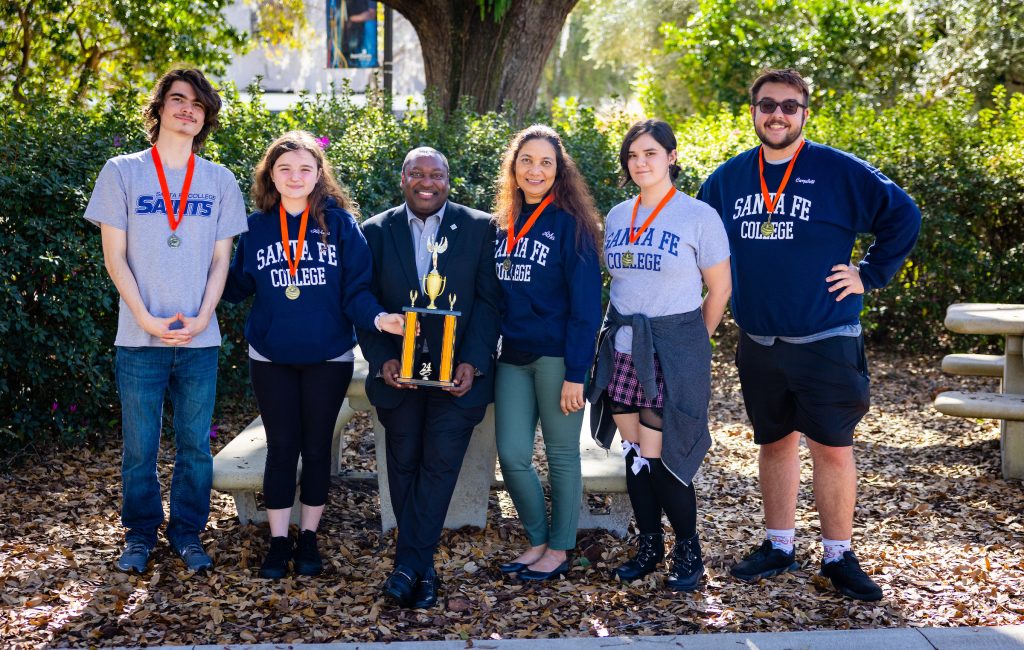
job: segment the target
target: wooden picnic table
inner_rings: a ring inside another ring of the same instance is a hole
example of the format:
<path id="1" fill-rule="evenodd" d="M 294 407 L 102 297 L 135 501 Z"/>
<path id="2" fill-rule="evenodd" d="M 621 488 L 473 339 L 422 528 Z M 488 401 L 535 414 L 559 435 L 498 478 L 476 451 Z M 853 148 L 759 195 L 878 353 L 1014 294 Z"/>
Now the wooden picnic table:
<path id="1" fill-rule="evenodd" d="M 1024 304 L 972 303 L 958 303 L 948 308 L 944 324 L 951 331 L 963 334 L 999 335 L 1004 337 L 1004 352 L 1001 390 L 997 393 L 975 393 L 953 392 L 942 393 L 935 399 L 935 408 L 945 414 L 966 417 L 980 417 L 1001 419 L 1001 453 L 1003 478 L 1024 479 Z"/>

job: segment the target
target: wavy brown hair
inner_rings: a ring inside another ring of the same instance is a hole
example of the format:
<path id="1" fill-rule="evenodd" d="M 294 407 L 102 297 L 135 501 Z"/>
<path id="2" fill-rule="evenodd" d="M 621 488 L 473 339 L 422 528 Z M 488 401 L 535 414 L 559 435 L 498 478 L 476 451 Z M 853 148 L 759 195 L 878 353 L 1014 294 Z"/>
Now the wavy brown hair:
<path id="1" fill-rule="evenodd" d="M 336 180 L 330 162 L 326 159 L 318 142 L 310 132 L 296 130 L 287 132 L 275 140 L 269 147 L 255 168 L 253 183 L 250 194 L 255 205 L 260 211 L 268 212 L 277 207 L 281 197 L 271 178 L 272 169 L 278 158 L 286 152 L 305 150 L 310 153 L 316 161 L 319 173 L 317 181 L 307 200 L 310 207 L 310 214 L 320 226 L 322 242 L 326 243 L 326 225 L 323 214 L 328 199 L 333 198 L 337 204 L 358 219 L 359 215 L 358 205 L 352 200 L 347 190 Z"/>
<path id="2" fill-rule="evenodd" d="M 550 143 L 554 149 L 556 157 L 556 173 L 553 185 L 549 193 L 554 195 L 553 203 L 573 217 L 577 221 L 576 236 L 577 250 L 585 241 L 593 245 L 595 250 L 601 251 L 601 218 L 583 177 L 571 156 L 567 152 L 559 135 L 555 130 L 545 125 L 535 124 L 520 131 L 513 137 L 504 153 L 495 187 L 495 199 L 493 213 L 499 227 L 504 228 L 519 215 L 524 202 L 524 194 L 517 184 L 515 176 L 515 164 L 522 146 L 532 139 L 543 139 Z"/>
<path id="3" fill-rule="evenodd" d="M 196 99 L 204 108 L 204 125 L 192 141 L 192 150 L 194 154 L 200 150 L 210 133 L 219 127 L 218 115 L 222 105 L 220 96 L 200 70 L 194 69 L 173 69 L 164 74 L 153 89 L 149 102 L 143 110 L 143 116 L 151 145 L 155 145 L 160 131 L 160 113 L 163 109 L 167 94 L 175 81 L 184 81 L 190 84 L 196 94 Z"/>

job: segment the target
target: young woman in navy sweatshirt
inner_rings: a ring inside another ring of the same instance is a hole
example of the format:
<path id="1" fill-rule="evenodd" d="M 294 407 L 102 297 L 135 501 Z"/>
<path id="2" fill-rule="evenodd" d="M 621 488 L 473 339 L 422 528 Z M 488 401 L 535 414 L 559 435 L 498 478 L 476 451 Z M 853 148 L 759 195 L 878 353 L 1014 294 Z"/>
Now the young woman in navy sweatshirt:
<path id="1" fill-rule="evenodd" d="M 530 547 L 509 563 L 501 565 L 501 571 L 524 580 L 544 580 L 562 575 L 569 570 L 568 550 L 574 549 L 582 489 L 579 442 L 584 410 L 584 383 L 593 358 L 596 335 L 601 319 L 600 216 L 578 170 L 554 129 L 536 124 L 516 134 L 506 149 L 496 184 L 497 193 L 494 211 L 498 227 L 494 266 L 503 290 L 502 340 L 495 385 L 495 418 L 498 453 L 504 480 L 529 539 Z M 550 522 L 547 516 L 543 491 L 532 461 L 535 434 L 538 418 L 542 427 L 552 500 Z"/>
<path id="2" fill-rule="evenodd" d="M 262 578 L 282 578 L 294 553 L 288 533 L 298 460 L 302 457 L 300 534 L 294 552 L 295 573 L 314 576 L 323 571 L 315 534 L 327 498 L 334 424 L 353 373 L 354 324 L 402 334 L 402 315 L 386 313 L 370 292 L 371 268 L 370 250 L 356 222 L 357 208 L 336 179 L 315 138 L 307 132 L 292 130 L 272 143 L 256 167 L 251 195 L 257 211 L 248 217 L 249 230 L 240 237 L 223 297 L 235 303 L 255 294 L 244 331 L 249 345 L 251 380 L 268 439 L 263 491 L 271 530 L 270 548 L 259 572 Z"/>

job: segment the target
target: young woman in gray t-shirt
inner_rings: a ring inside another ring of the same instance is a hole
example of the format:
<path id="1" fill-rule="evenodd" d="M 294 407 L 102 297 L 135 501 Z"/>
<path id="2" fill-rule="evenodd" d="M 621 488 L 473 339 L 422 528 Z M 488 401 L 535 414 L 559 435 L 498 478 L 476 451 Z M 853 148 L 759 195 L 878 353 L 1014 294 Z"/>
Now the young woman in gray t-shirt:
<path id="1" fill-rule="evenodd" d="M 627 467 L 627 486 L 640 534 L 636 555 L 614 571 L 622 580 L 633 581 L 655 570 L 665 554 L 660 513 L 667 514 L 676 538 L 666 586 L 677 591 L 694 591 L 704 571 L 696 529 L 696 497 L 691 479 L 710 442 L 707 427 L 707 407 L 710 394 L 710 336 L 721 321 L 731 290 L 728 240 L 719 216 L 713 208 L 676 190 L 673 183 L 679 172 L 674 133 L 664 121 L 648 120 L 634 124 L 626 135 L 620 151 L 620 163 L 627 181 L 639 187 L 640 194 L 612 208 L 606 220 L 604 257 L 611 276 L 609 323 L 613 332 L 613 355 L 603 355 L 604 363 L 611 358 L 610 381 L 605 389 L 621 439 Z M 644 322 L 644 331 L 634 333 L 632 325 Z M 650 360 L 653 354 L 654 383 L 650 381 Z"/>

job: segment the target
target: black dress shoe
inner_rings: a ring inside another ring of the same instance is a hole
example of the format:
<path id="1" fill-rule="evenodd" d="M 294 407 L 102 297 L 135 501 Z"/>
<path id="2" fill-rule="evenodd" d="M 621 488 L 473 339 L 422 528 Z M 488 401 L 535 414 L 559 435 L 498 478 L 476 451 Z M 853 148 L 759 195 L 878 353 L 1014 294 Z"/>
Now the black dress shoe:
<path id="1" fill-rule="evenodd" d="M 438 602 L 438 592 L 441 580 L 432 566 L 425 573 L 416 583 L 413 598 L 412 608 L 417 609 L 427 609 L 432 607 Z"/>
<path id="2" fill-rule="evenodd" d="M 402 565 L 397 565 L 384 584 L 383 591 L 385 597 L 393 603 L 402 607 L 408 607 L 412 604 L 413 594 L 416 583 L 416 573 L 411 569 Z"/>
<path id="3" fill-rule="evenodd" d="M 522 571 L 517 573 L 517 577 L 521 580 L 526 581 L 532 581 L 536 582 L 557 579 L 568 573 L 570 568 L 570 559 L 567 559 L 554 569 L 546 572 L 542 571 L 536 571 L 528 568 Z"/>
<path id="4" fill-rule="evenodd" d="M 498 565 L 500 572 L 504 574 L 511 574 L 520 572 L 528 568 L 527 564 L 520 562 L 511 562 Z"/>

